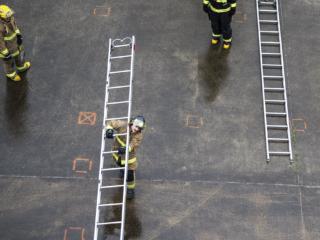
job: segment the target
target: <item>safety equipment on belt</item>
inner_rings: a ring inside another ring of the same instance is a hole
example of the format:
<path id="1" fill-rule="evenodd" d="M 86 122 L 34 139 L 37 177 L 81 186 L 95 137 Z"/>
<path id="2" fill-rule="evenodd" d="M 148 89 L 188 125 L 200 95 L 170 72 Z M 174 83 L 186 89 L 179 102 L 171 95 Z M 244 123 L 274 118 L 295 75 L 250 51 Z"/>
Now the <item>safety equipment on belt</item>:
<path id="1" fill-rule="evenodd" d="M 13 10 L 6 5 L 0 5 L 0 18 L 4 20 L 8 20 L 9 19 L 13 16 L 14 12 Z"/>
<path id="2" fill-rule="evenodd" d="M 145 128 L 145 118 L 141 115 L 139 115 L 131 119 L 130 124 L 131 125 L 138 127 L 141 131 L 142 130 Z"/>
<path id="3" fill-rule="evenodd" d="M 17 34 L 17 42 L 18 46 L 21 46 L 23 42 L 23 38 L 21 34 Z"/>
<path id="4" fill-rule="evenodd" d="M 112 139 L 114 134 L 114 130 L 112 129 L 107 129 L 105 134 L 105 138 L 107 138 Z"/>
<path id="5" fill-rule="evenodd" d="M 125 154 L 126 150 L 126 147 L 124 146 L 122 146 L 118 148 L 118 154 Z"/>

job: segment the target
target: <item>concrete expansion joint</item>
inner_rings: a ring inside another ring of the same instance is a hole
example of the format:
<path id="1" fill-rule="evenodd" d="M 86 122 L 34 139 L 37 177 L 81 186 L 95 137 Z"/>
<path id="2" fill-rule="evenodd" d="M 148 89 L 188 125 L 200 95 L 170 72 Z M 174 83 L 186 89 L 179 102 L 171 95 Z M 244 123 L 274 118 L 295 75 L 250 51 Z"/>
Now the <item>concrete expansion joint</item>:
<path id="1" fill-rule="evenodd" d="M 53 179 L 70 180 L 91 180 L 96 181 L 99 179 L 97 178 L 89 177 L 91 178 L 85 177 L 75 177 L 57 176 L 41 176 L 23 175 L 0 175 L 0 178 L 27 178 L 44 179 Z"/>
<path id="2" fill-rule="evenodd" d="M 216 181 L 204 180 L 186 181 L 175 179 L 171 180 L 159 179 L 144 179 L 144 181 L 151 181 L 157 183 L 166 182 L 170 183 L 185 184 L 197 183 L 204 184 L 220 184 L 247 185 L 266 186 L 271 186 L 286 187 L 299 188 L 316 189 L 320 189 L 320 185 L 311 185 L 297 184 L 277 183 L 257 182 L 251 182 L 231 181 Z"/>

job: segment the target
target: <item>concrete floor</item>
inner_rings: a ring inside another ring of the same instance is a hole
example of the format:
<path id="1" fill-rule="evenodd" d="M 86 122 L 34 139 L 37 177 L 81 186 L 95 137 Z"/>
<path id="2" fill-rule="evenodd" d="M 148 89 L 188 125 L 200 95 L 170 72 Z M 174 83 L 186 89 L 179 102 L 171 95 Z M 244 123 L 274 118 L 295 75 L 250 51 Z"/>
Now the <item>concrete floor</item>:
<path id="1" fill-rule="evenodd" d="M 265 145 L 255 5 L 254 1 L 239 1 L 237 12 L 232 25 L 234 40 L 230 53 L 209 46 L 210 24 L 202 10 L 201 1 L 190 0 L 114 1 L 12 0 L 9 5 L 16 11 L 16 19 L 24 34 L 27 53 L 33 64 L 25 82 L 17 83 L 6 81 L 2 75 L 0 94 L 0 192 L 0 239 L 13 240 L 45 239 L 77 240 L 92 239 L 93 235 L 103 109 L 107 43 L 108 39 L 135 35 L 137 40 L 133 94 L 133 115 L 144 113 L 148 125 L 139 154 L 138 181 L 136 199 L 127 204 L 126 239 L 161 240 L 268 240 L 308 240 L 320 238 L 320 172 L 319 157 L 320 84 L 318 80 L 320 60 L 315 49 L 320 43 L 318 18 L 320 7 L 319 0 L 301 0 L 281 1 L 281 15 L 289 101 L 293 134 L 294 164 L 290 166 L 288 158 L 272 158 L 270 163 L 266 164 Z M 95 112 L 97 121 L 92 125 L 78 125 L 79 112 Z M 104 233 L 106 239 L 118 239 L 119 229 L 105 228 Z M 106 219 L 116 219 L 120 212 L 115 209 L 104 214 Z M 117 191 L 104 198 L 116 200 L 120 196 Z"/>

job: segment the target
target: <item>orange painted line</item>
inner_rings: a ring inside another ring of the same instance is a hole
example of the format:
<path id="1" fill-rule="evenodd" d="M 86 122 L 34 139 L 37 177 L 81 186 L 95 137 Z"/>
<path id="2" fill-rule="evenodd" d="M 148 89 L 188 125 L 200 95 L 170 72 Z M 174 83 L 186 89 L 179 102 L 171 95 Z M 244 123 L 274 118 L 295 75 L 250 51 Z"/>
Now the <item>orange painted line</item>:
<path id="1" fill-rule="evenodd" d="M 78 170 L 74 172 L 78 173 L 83 174 L 88 172 L 86 171 L 82 171 Z"/>
<path id="2" fill-rule="evenodd" d="M 84 236 L 85 232 L 85 230 L 86 229 L 82 228 L 81 236 L 81 240 L 85 240 Z"/>
<path id="3" fill-rule="evenodd" d="M 81 125 L 95 125 L 96 121 L 96 113 L 94 112 L 80 112 L 78 118 L 78 124 Z"/>
<path id="4" fill-rule="evenodd" d="M 76 168 L 76 159 L 73 160 L 73 165 L 72 170 L 74 171 Z"/>
<path id="5" fill-rule="evenodd" d="M 64 234 L 64 240 L 67 240 L 67 229 L 65 229 Z"/>
<path id="6" fill-rule="evenodd" d="M 89 162 L 89 171 L 93 170 L 92 169 L 92 167 L 93 163 L 91 159 Z"/>

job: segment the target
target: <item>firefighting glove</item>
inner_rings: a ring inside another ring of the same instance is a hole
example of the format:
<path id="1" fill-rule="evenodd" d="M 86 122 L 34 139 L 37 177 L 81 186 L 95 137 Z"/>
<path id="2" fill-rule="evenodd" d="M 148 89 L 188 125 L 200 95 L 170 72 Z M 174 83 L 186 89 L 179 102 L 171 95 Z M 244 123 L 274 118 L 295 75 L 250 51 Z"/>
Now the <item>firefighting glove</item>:
<path id="1" fill-rule="evenodd" d="M 10 53 L 9 53 L 5 55 L 4 54 L 3 59 L 5 61 L 9 61 L 12 57 Z"/>
<path id="2" fill-rule="evenodd" d="M 231 8 L 230 13 L 229 11 L 231 17 L 232 16 L 236 13 L 236 8 Z"/>
<path id="3" fill-rule="evenodd" d="M 113 139 L 111 138 L 113 138 L 114 130 L 112 129 L 107 129 L 105 134 L 105 138 Z"/>
<path id="4" fill-rule="evenodd" d="M 126 150 L 126 147 L 119 147 L 118 150 L 118 154 L 125 154 Z"/>
<path id="5" fill-rule="evenodd" d="M 17 44 L 18 46 L 22 45 L 23 41 L 23 38 L 21 34 L 18 34 L 17 37 Z"/>
<path id="6" fill-rule="evenodd" d="M 203 11 L 209 14 L 209 8 L 207 4 L 203 4 Z"/>

